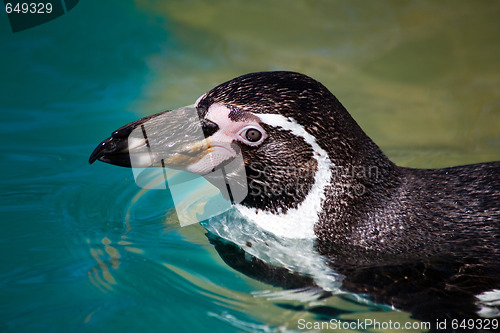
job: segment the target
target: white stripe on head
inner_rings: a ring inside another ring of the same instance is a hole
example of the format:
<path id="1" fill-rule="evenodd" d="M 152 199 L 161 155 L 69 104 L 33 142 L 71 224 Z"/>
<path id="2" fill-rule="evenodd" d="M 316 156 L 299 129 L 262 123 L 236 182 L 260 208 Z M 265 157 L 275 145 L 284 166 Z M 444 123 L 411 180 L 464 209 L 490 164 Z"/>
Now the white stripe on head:
<path id="1" fill-rule="evenodd" d="M 275 214 L 255 208 L 251 208 L 237 204 L 237 208 L 244 217 L 252 221 L 264 229 L 280 237 L 293 238 L 315 238 L 314 227 L 319 220 L 319 216 L 325 196 L 325 189 L 330 183 L 332 163 L 326 151 L 317 144 L 316 139 L 292 118 L 287 118 L 281 115 L 275 114 L 257 114 L 261 121 L 268 125 L 290 131 L 294 135 L 301 137 L 312 147 L 313 152 L 313 156 L 317 161 L 317 169 L 314 178 L 314 183 L 306 197 L 296 208 L 292 208 L 281 214 Z"/>

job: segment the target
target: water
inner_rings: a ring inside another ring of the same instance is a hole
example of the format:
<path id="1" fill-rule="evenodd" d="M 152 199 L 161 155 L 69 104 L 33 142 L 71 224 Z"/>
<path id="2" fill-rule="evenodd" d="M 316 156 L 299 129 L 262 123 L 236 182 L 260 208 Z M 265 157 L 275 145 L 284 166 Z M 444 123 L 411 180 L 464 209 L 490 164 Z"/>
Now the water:
<path id="1" fill-rule="evenodd" d="M 189 104 L 216 84 L 251 71 L 285 69 L 303 72 L 316 78 L 332 90 L 360 124 L 394 161 L 404 166 L 439 167 L 500 159 L 500 46 L 498 42 L 500 5 L 497 1 L 404 1 L 369 2 L 361 1 L 274 1 L 160 2 L 156 1 L 82 1 L 65 16 L 35 28 L 12 35 L 5 15 L 0 15 L 1 75 L 1 202 L 0 331 L 181 332 L 266 332 L 298 330 L 298 319 L 324 319 L 306 310 L 326 307 L 343 319 L 370 318 L 382 321 L 408 321 L 409 314 L 371 305 L 346 294 L 318 301 L 306 291 L 286 292 L 250 278 L 228 267 L 220 258 L 199 224 L 181 228 L 173 211 L 171 198 L 163 191 L 142 191 L 135 184 L 130 170 L 99 163 L 89 166 L 86 161 L 94 146 L 119 126 L 145 115 Z"/>

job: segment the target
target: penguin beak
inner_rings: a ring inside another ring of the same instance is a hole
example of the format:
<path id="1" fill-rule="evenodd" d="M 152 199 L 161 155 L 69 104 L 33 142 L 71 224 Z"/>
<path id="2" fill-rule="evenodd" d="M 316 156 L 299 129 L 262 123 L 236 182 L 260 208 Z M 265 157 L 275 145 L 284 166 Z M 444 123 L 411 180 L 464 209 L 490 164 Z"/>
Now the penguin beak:
<path id="1" fill-rule="evenodd" d="M 94 150 L 89 159 L 90 165 L 97 160 L 119 166 L 136 168 L 165 167 L 187 171 L 203 175 L 212 171 L 222 163 L 235 157 L 236 153 L 230 145 L 223 146 L 215 144 L 209 138 L 205 138 L 205 133 L 210 134 L 217 130 L 217 125 L 205 120 L 200 120 L 196 108 L 191 106 L 171 111 L 167 111 L 140 119 L 124 126 L 113 132 L 111 136 L 100 143 Z M 214 146 L 218 147 L 219 156 L 215 159 L 210 155 L 215 151 Z"/>

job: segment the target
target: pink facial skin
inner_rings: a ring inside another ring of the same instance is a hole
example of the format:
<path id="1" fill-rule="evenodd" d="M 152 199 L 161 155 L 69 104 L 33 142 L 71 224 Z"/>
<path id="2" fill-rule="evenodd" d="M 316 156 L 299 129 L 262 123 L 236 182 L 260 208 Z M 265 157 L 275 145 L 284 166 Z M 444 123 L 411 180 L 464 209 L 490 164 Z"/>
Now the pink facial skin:
<path id="1" fill-rule="evenodd" d="M 231 145 L 234 142 L 239 142 L 249 146 L 258 146 L 267 138 L 267 134 L 260 124 L 258 117 L 251 117 L 241 121 L 234 121 L 229 118 L 229 114 L 231 110 L 222 104 L 214 103 L 209 108 L 205 118 L 217 124 L 220 129 L 206 140 L 208 148 L 208 153 L 198 161 L 188 166 L 186 170 L 193 173 L 204 175 L 213 171 L 218 166 L 224 162 L 236 157 L 237 153 Z M 260 132 L 261 136 L 259 140 L 254 142 L 249 140 L 246 135 L 248 130 L 256 130 Z"/>

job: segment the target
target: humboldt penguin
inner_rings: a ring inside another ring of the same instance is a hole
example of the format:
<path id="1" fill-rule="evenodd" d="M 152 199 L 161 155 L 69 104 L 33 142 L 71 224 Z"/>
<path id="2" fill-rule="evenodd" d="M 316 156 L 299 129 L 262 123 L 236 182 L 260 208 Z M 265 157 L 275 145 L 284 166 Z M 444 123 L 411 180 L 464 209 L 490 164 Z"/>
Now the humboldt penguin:
<path id="1" fill-rule="evenodd" d="M 200 126 L 204 135 L 202 141 L 178 144 L 173 157 L 151 157 L 145 166 L 164 165 L 205 176 L 226 165 L 239 153 L 244 159 L 246 196 L 234 204 L 234 215 L 205 224 L 218 248 L 222 253 L 229 248 L 253 255 L 252 270 L 245 266 L 245 259 L 226 261 L 252 276 L 259 267 L 272 282 L 280 280 L 287 288 L 310 284 L 323 287 L 329 277 L 341 289 L 367 298 L 376 303 L 411 312 L 414 318 L 428 320 L 498 317 L 500 300 L 500 161 L 437 169 L 417 169 L 396 166 L 364 132 L 334 95 L 321 83 L 303 74 L 283 71 L 246 74 L 219 85 L 200 97 L 193 107 L 197 117 L 172 116 L 170 124 L 153 127 L 155 135 L 132 145 L 151 148 L 165 145 L 176 146 L 180 130 L 184 141 L 189 141 L 190 126 Z M 170 115 L 168 111 L 138 120 L 119 129 L 97 147 L 90 157 L 90 164 L 97 160 L 121 166 L 131 167 L 129 152 L 131 143 L 128 138 L 132 131 L 161 116 Z M 277 251 L 287 252 L 290 261 L 276 259 L 272 251 L 265 255 L 258 253 L 272 247 Z M 311 245 L 307 251 L 294 249 L 303 242 Z"/>

